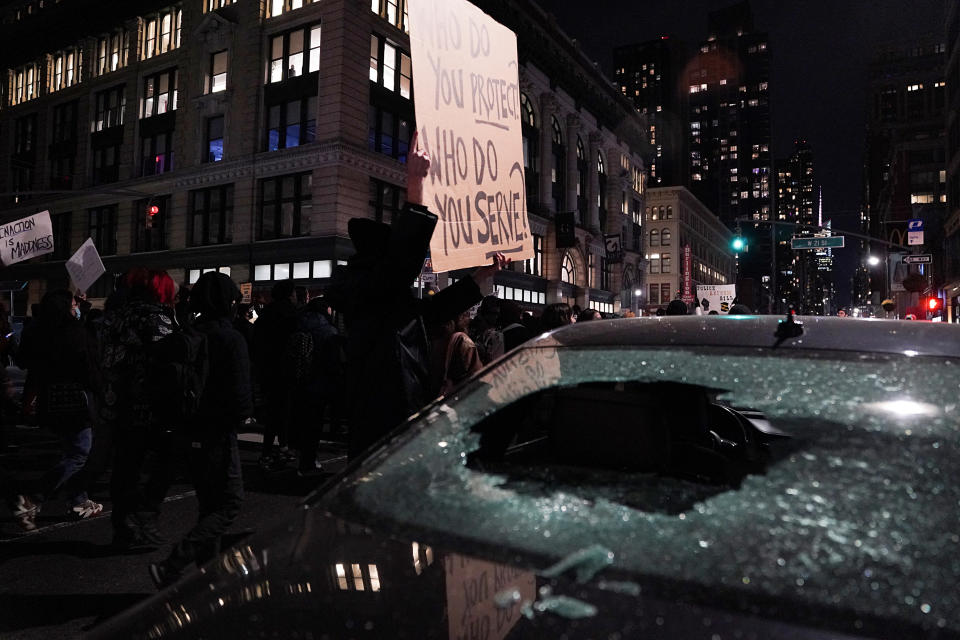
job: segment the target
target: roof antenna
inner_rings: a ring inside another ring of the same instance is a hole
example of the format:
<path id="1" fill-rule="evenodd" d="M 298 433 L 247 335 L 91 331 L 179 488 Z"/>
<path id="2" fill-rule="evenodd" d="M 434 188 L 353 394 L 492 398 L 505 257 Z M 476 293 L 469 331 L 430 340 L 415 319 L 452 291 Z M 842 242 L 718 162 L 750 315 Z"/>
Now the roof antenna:
<path id="1" fill-rule="evenodd" d="M 790 306 L 786 314 L 786 319 L 779 322 L 775 333 L 776 341 L 773 346 L 774 349 L 788 339 L 803 336 L 803 324 L 795 321 L 794 317 L 796 313 L 794 308 Z"/>

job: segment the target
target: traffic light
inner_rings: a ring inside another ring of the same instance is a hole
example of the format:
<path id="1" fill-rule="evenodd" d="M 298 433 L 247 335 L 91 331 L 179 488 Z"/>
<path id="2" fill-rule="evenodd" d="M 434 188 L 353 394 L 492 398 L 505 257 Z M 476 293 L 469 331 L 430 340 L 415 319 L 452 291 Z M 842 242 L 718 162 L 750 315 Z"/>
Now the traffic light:
<path id="1" fill-rule="evenodd" d="M 731 247 L 735 252 L 739 252 L 743 251 L 746 246 L 746 242 L 744 238 L 740 236 L 735 236 L 731 242 Z"/>
<path id="2" fill-rule="evenodd" d="M 146 213 L 145 224 L 145 228 L 149 230 L 153 228 L 153 224 L 154 218 L 159 212 L 159 207 L 156 205 L 151 205 L 147 207 Z"/>
<path id="3" fill-rule="evenodd" d="M 940 311 L 942 307 L 942 302 L 940 298 L 931 296 L 932 297 L 927 298 L 925 305 L 926 310 L 931 313 L 935 313 Z"/>

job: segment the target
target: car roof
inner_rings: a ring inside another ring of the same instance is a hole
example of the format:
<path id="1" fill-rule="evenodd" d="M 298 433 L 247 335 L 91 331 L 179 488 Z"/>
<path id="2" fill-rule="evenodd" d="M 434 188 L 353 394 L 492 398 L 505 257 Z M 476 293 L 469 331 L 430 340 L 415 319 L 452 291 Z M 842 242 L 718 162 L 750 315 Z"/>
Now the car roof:
<path id="1" fill-rule="evenodd" d="M 807 316 L 796 316 L 795 321 L 802 324 L 802 335 L 784 339 L 778 344 L 776 333 L 785 316 L 718 316 L 670 316 L 598 320 L 570 325 L 539 336 L 524 345 L 530 347 L 702 346 L 775 348 L 790 351 L 823 350 L 919 356 L 960 357 L 960 326 L 944 323 Z"/>

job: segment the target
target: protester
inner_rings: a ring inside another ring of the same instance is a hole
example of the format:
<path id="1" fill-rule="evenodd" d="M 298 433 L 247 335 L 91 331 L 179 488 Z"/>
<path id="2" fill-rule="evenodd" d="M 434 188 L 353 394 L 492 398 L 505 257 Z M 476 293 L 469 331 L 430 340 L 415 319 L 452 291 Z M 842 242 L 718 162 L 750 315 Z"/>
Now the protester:
<path id="1" fill-rule="evenodd" d="M 410 285 L 420 273 L 438 217 L 423 207 L 423 183 L 430 165 L 429 155 L 418 148 L 416 132 L 411 142 L 407 163 L 407 205 L 393 217 L 392 226 L 360 218 L 349 220 L 348 231 L 356 251 L 346 266 L 335 274 L 334 284 L 328 291 L 333 307 L 344 314 L 348 336 L 348 357 L 347 392 L 351 418 L 349 456 L 356 456 L 432 398 L 429 393 L 429 375 L 430 349 L 424 324 L 428 319 L 451 317 L 482 300 L 481 283 L 490 291 L 494 273 L 510 262 L 500 254 L 495 254 L 492 264 L 422 300 L 413 294 Z"/>
<path id="2" fill-rule="evenodd" d="M 151 577 L 159 588 L 174 582 L 191 563 L 202 564 L 219 554 L 221 537 L 239 515 L 243 496 L 243 487 L 236 431 L 252 413 L 249 358 L 244 337 L 232 327 L 235 305 L 240 299 L 239 289 L 227 275 L 216 272 L 202 274 L 191 292 L 190 311 L 195 314 L 194 329 L 206 337 L 209 369 L 195 419 L 179 433 L 179 451 L 186 454 L 188 467 L 196 492 L 199 509 L 197 524 L 173 547 L 166 560 L 149 566 Z"/>
<path id="3" fill-rule="evenodd" d="M 565 303 L 554 303 L 546 306 L 541 316 L 541 325 L 543 331 L 547 331 L 576 322 L 574 319 L 573 311 L 569 305 Z"/>
<path id="4" fill-rule="evenodd" d="M 159 544 L 162 540 L 157 529 L 159 511 L 168 486 L 167 470 L 171 445 L 166 425 L 158 424 L 154 412 L 148 381 L 152 365 L 150 353 L 151 347 L 177 329 L 174 317 L 175 283 L 165 271 L 152 271 L 137 266 L 126 273 L 123 285 L 125 304 L 106 314 L 103 325 L 101 368 L 103 388 L 98 417 L 114 436 L 114 462 L 111 482 L 113 545 L 119 550 Z M 141 474 L 148 479 L 141 483 Z"/>
<path id="5" fill-rule="evenodd" d="M 39 425 L 53 431 L 60 440 L 61 456 L 57 464 L 45 473 L 34 490 L 28 495 L 19 495 L 14 513 L 20 526 L 26 530 L 36 529 L 35 519 L 44 501 L 53 497 L 85 464 L 92 445 L 92 435 L 89 398 L 91 391 L 91 358 L 85 332 L 76 315 L 76 301 L 68 290 L 54 290 L 46 293 L 41 301 L 41 314 L 21 345 L 18 358 L 19 365 L 28 370 L 37 398 L 37 417 Z M 81 519 L 98 515 L 103 507 L 89 498 L 84 487 L 73 487 L 68 493 L 69 515 Z"/>
<path id="6" fill-rule="evenodd" d="M 271 291 L 272 301 L 265 306 L 254 326 L 253 343 L 254 365 L 257 379 L 264 397 L 265 409 L 263 420 L 265 424 L 260 463 L 261 468 L 271 471 L 280 469 L 297 458 L 289 449 L 294 383 L 291 373 L 289 349 L 291 335 L 296 331 L 298 319 L 294 284 L 288 280 L 276 282 Z M 274 451 L 275 440 L 278 448 Z"/>
<path id="7" fill-rule="evenodd" d="M 502 328 L 504 351 L 508 352 L 530 339 L 533 334 L 528 326 L 524 325 L 520 307 L 517 303 L 511 300 L 501 300 L 500 321 Z"/>
<path id="8" fill-rule="evenodd" d="M 576 322 L 585 322 L 589 321 L 602 319 L 600 312 L 591 308 L 589 308 L 582 311 L 577 315 Z"/>
<path id="9" fill-rule="evenodd" d="M 431 395 L 445 395 L 467 378 L 481 369 L 483 364 L 478 347 L 466 331 L 470 322 L 469 312 L 465 311 L 453 317 L 444 319 L 431 328 L 432 340 L 430 371 L 431 377 Z"/>
<path id="10" fill-rule="evenodd" d="M 679 299 L 674 299 L 668 304 L 665 315 L 669 316 L 680 315 L 688 315 L 688 309 L 686 303 Z"/>
<path id="11" fill-rule="evenodd" d="M 482 363 L 486 364 L 499 357 L 504 353 L 503 335 L 499 327 L 501 308 L 501 300 L 492 294 L 484 297 L 480 304 L 476 317 L 471 320 L 467 333 L 476 346 Z"/>
<path id="12" fill-rule="evenodd" d="M 742 303 L 734 303 L 730 308 L 727 315 L 752 315 L 752 312 L 748 306 Z"/>

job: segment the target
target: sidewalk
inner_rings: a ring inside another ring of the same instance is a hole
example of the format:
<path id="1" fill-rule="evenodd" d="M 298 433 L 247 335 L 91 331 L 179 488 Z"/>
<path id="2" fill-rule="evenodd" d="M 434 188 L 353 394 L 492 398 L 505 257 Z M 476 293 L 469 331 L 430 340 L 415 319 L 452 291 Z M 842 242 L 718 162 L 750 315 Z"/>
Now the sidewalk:
<path id="1" fill-rule="evenodd" d="M 92 497 L 105 505 L 103 514 L 88 521 L 74 521 L 67 517 L 65 501 L 50 500 L 37 519 L 38 531 L 24 534 L 6 508 L 0 512 L 0 637 L 6 639 L 79 638 L 86 629 L 156 592 L 146 570 L 147 565 L 166 556 L 167 547 L 136 554 L 115 555 L 109 546 L 111 538 L 107 476 L 92 489 Z M 345 465 L 345 447 L 336 443 L 321 443 L 320 457 L 324 462 L 324 474 L 309 478 L 299 478 L 293 466 L 267 475 L 257 465 L 262 434 L 253 431 L 240 435 L 245 491 L 244 507 L 227 540 L 229 545 L 254 532 L 278 525 L 314 489 Z M 21 426 L 5 426 L 8 448 L 0 453 L 0 461 L 7 469 L 28 478 L 37 476 L 58 459 L 57 441 L 43 430 Z M 170 490 L 161 519 L 161 530 L 170 543 L 178 539 L 195 523 L 196 504 L 191 487 L 181 478 Z"/>

